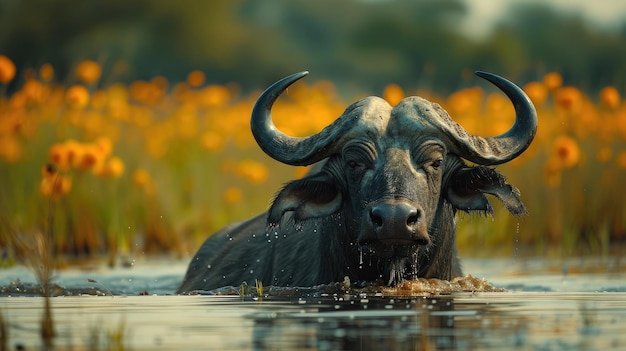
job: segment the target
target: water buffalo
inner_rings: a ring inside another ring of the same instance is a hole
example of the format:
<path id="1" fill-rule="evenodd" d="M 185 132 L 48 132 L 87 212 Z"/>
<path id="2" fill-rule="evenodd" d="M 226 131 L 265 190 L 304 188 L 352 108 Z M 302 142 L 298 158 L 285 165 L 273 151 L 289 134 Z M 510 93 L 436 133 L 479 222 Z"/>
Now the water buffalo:
<path id="1" fill-rule="evenodd" d="M 516 114 L 515 124 L 505 134 L 487 138 L 471 135 L 452 119 L 442 107 L 419 97 L 406 97 L 395 108 L 379 97 L 367 97 L 349 106 L 341 116 L 317 134 L 307 137 L 291 137 L 279 131 L 272 122 L 271 111 L 273 104 L 285 89 L 309 72 L 300 72 L 279 80 L 261 94 L 252 110 L 251 129 L 257 143 L 265 153 L 282 163 L 299 166 L 317 164 L 304 178 L 290 182 L 279 191 L 267 212 L 248 220 L 227 226 L 207 239 L 191 261 L 178 293 L 209 289 L 259 280 L 266 286 L 311 286 L 341 281 L 347 276 L 352 282 L 382 279 L 390 285 L 412 277 L 448 279 L 462 275 L 455 242 L 455 213 L 475 211 L 492 214 L 493 209 L 485 194 L 494 195 L 515 216 L 526 212 L 517 189 L 505 182 L 505 178 L 491 167 L 512 160 L 526 150 L 535 136 L 537 125 L 536 111 L 526 94 L 518 87 L 504 78 L 485 72 L 475 72 L 502 90 L 513 103 Z M 473 162 L 469 167 L 462 159 Z"/>

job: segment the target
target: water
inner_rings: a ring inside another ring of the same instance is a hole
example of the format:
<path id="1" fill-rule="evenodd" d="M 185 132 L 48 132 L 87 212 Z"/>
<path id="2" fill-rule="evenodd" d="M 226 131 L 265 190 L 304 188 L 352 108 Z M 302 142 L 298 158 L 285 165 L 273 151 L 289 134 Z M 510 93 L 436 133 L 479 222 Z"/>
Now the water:
<path id="1" fill-rule="evenodd" d="M 57 335 L 55 342 L 57 349 L 120 349 L 118 343 L 131 350 L 275 350 L 279 349 L 320 350 L 456 350 L 587 350 L 626 349 L 626 295 L 625 264 L 615 258 L 587 259 L 561 261 L 506 259 L 464 260 L 465 271 L 477 277 L 486 277 L 494 286 L 506 288 L 506 292 L 457 292 L 435 296 L 391 296 L 387 293 L 328 293 L 321 289 L 304 289 L 289 293 L 273 293 L 259 300 L 250 295 L 245 297 L 217 295 L 177 296 L 173 294 L 185 271 L 186 262 L 139 261 L 131 268 L 76 270 L 61 271 L 54 281 L 60 286 L 54 291 L 60 296 L 52 298 L 53 314 Z M 35 280 L 31 272 L 22 266 L 0 271 L 0 310 L 8 327 L 9 349 L 41 349 L 38 328 L 44 301 L 30 290 Z"/>

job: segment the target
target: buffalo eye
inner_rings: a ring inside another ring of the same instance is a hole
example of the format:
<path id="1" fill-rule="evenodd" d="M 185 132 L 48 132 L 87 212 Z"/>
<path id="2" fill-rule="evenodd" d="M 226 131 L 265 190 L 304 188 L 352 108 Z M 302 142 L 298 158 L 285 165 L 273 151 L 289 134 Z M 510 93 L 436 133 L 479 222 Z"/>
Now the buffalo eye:
<path id="1" fill-rule="evenodd" d="M 347 164 L 349 168 L 353 169 L 357 169 L 355 168 L 359 167 L 359 163 L 353 160 L 349 160 Z"/>
<path id="2" fill-rule="evenodd" d="M 442 163 L 442 160 L 440 159 L 436 159 L 438 160 L 433 161 L 431 165 L 432 168 L 436 170 L 440 168 Z"/>

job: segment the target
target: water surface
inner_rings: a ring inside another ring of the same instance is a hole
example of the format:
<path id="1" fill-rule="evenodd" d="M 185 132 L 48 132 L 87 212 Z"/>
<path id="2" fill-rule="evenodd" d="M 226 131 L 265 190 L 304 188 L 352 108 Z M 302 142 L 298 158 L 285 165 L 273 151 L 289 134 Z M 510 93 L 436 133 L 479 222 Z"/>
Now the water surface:
<path id="1" fill-rule="evenodd" d="M 138 262 L 131 268 L 71 270 L 59 272 L 55 280 L 58 285 L 52 304 L 57 336 L 55 343 L 57 349 L 114 348 L 119 340 L 126 349 L 139 350 L 263 350 L 286 349 L 321 350 L 428 350 L 443 349 L 486 350 L 571 350 L 626 349 L 626 282 L 622 262 L 613 258 L 587 259 L 552 261 L 540 259 L 512 260 L 502 259 L 464 260 L 465 271 L 487 279 L 495 286 L 505 288 L 506 292 L 457 292 L 440 295 L 392 296 L 388 293 L 327 292 L 313 289 L 301 289 L 298 294 L 270 294 L 259 300 L 254 293 L 243 296 L 206 295 L 178 296 L 173 294 L 185 271 L 186 262 L 150 261 Z M 40 349 L 41 345 L 38 328 L 44 299 L 33 296 L 34 276 L 23 266 L 0 271 L 0 310 L 7 326 L 10 348 Z M 236 288 L 222 292 L 237 293 Z"/>

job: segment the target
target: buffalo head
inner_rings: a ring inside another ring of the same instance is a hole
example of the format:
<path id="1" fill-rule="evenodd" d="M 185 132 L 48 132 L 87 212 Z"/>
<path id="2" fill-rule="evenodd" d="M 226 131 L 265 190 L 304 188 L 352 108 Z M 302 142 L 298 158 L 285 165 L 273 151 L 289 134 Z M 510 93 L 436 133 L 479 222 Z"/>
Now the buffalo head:
<path id="1" fill-rule="evenodd" d="M 457 264 L 447 264 L 453 268 L 437 268 L 437 260 L 456 259 L 454 239 L 454 214 L 457 210 L 491 212 L 492 208 L 485 194 L 495 195 L 511 213 L 518 215 L 526 212 L 516 188 L 506 183 L 503 177 L 491 167 L 514 159 L 529 146 L 536 132 L 537 118 L 533 105 L 521 89 L 504 78 L 485 72 L 475 73 L 501 89 L 513 103 L 516 114 L 515 124 L 504 134 L 488 138 L 472 135 L 457 123 L 437 104 L 418 97 L 407 97 L 394 107 L 379 97 L 368 97 L 349 106 L 341 116 L 317 134 L 302 138 L 289 136 L 278 130 L 272 122 L 271 111 L 273 104 L 285 89 L 309 72 L 299 72 L 278 81 L 263 92 L 253 109 L 251 121 L 252 132 L 259 146 L 272 158 L 290 165 L 309 165 L 324 160 L 320 170 L 300 180 L 289 183 L 276 197 L 267 217 L 268 225 L 278 225 L 286 215 L 297 223 L 341 213 L 349 243 L 374 256 L 385 259 L 395 266 L 413 265 L 414 274 L 448 279 L 461 272 Z M 477 166 L 469 167 L 461 159 L 469 160 Z M 454 252 L 449 255 L 437 251 Z"/>

